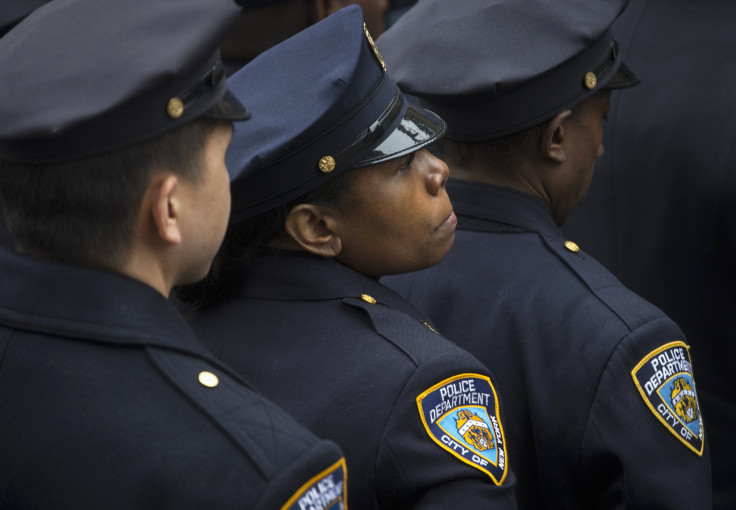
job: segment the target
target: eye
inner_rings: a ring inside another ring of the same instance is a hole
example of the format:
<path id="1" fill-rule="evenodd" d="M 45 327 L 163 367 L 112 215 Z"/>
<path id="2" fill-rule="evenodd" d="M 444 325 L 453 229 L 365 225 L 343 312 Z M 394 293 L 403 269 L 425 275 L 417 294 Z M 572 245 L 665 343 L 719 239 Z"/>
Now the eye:
<path id="1" fill-rule="evenodd" d="M 416 153 L 415 151 L 407 156 L 401 161 L 401 165 L 399 166 L 399 170 L 403 171 L 409 169 L 415 157 Z"/>

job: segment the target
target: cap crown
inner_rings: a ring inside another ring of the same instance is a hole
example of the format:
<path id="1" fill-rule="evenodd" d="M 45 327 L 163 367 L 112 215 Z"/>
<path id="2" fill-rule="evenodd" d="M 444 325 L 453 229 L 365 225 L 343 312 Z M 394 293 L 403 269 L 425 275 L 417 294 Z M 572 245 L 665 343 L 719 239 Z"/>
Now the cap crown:
<path id="1" fill-rule="evenodd" d="M 56 162 L 85 157 L 134 144 L 165 132 L 202 114 L 220 100 L 225 93 L 225 87 L 214 84 L 197 98 L 196 105 L 174 114 L 167 107 L 170 101 L 202 80 L 217 62 L 217 47 L 239 10 L 232 0 L 179 0 L 172 2 L 141 0 L 54 0 L 35 11 L 0 39 L 0 138 L 0 155 L 13 160 L 37 162 Z"/>
<path id="2" fill-rule="evenodd" d="M 378 45 L 384 55 L 392 77 L 405 92 L 418 96 L 426 106 L 434 110 L 448 122 L 448 137 L 464 140 L 492 138 L 516 132 L 552 117 L 560 111 L 580 102 L 605 86 L 617 72 L 621 63 L 615 48 L 610 26 L 627 5 L 627 0 L 464 0 L 460 3 L 441 0 L 421 0 L 380 37 Z M 590 76 L 591 72 L 596 74 L 595 84 Z"/>

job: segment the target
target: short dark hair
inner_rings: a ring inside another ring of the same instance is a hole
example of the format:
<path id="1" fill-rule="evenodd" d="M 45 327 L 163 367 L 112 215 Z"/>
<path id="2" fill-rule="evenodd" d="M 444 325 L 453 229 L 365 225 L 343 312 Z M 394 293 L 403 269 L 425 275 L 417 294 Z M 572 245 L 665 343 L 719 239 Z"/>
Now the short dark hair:
<path id="1" fill-rule="evenodd" d="M 316 189 L 291 201 L 251 218 L 229 225 L 222 244 L 205 279 L 197 283 L 180 287 L 176 291 L 176 297 L 181 307 L 206 308 L 231 296 L 238 287 L 253 260 L 261 254 L 279 251 L 271 245 L 273 241 L 286 234 L 285 223 L 289 213 L 296 205 L 305 203 L 328 206 L 336 206 L 351 198 L 357 169 L 351 169 L 329 181 Z"/>
<path id="2" fill-rule="evenodd" d="M 216 122 L 209 119 L 197 119 L 160 136 L 137 145 L 81 160 L 57 164 L 26 164 L 0 161 L 0 193 L 5 206 L 7 221 L 16 249 L 25 253 L 79 265 L 102 267 L 113 269 L 125 263 L 130 252 L 135 223 L 145 191 L 156 169 L 166 168 L 190 180 L 197 180 L 202 174 L 205 143 Z"/>

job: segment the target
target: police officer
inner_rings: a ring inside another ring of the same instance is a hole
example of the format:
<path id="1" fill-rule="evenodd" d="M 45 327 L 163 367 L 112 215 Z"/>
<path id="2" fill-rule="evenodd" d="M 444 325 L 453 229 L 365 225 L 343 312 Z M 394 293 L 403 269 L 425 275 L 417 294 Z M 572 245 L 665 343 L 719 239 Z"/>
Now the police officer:
<path id="1" fill-rule="evenodd" d="M 492 3 L 472 0 L 456 5 L 439 0 L 420 1 L 378 41 L 397 82 L 448 121 L 448 140 L 439 143 L 452 175 L 447 187 L 459 219 L 455 248 L 441 264 L 419 274 L 391 278 L 385 281 L 433 317 L 440 331 L 485 362 L 497 375 L 501 392 L 507 399 L 509 440 L 513 447 L 519 506 L 526 508 L 711 508 L 709 455 L 688 346 L 681 329 L 658 309 L 627 289 L 558 229 L 586 192 L 596 157 L 603 153 L 601 141 L 612 89 L 632 86 L 638 81 L 623 62 L 609 26 L 626 6 L 622 0 L 596 2 L 511 0 Z"/>
<path id="2" fill-rule="evenodd" d="M 253 120 L 237 127 L 228 157 L 233 197 L 231 221 L 219 261 L 220 278 L 204 294 L 211 302 L 191 318 L 195 330 L 205 344 L 264 393 L 321 436 L 335 440 L 345 451 L 349 469 L 348 494 L 351 508 L 454 508 L 458 503 L 477 508 L 515 508 L 506 433 L 494 381 L 484 365 L 436 333 L 424 316 L 376 280 L 383 274 L 418 269 L 438 262 L 452 245 L 456 220 L 444 187 L 448 168 L 423 148 L 441 136 L 445 125 L 435 114 L 410 106 L 386 73 L 357 6 L 349 6 L 263 54 L 230 78 L 230 85 L 253 111 Z"/>
<path id="3" fill-rule="evenodd" d="M 732 468 L 736 452 L 736 435 L 732 434 L 736 417 L 736 401 L 731 390 L 736 386 L 736 372 L 732 368 L 736 356 L 736 220 L 736 161 L 732 152 L 736 142 L 736 89 L 722 84 L 736 81 L 736 35 L 732 23 L 736 18 L 736 3 L 713 0 L 694 2 L 683 0 L 635 0 L 613 26 L 622 43 L 622 54 L 642 79 L 642 86 L 613 100 L 611 112 L 612 127 L 603 134 L 607 152 L 600 159 L 586 200 L 582 202 L 563 229 L 628 287 L 656 305 L 678 323 L 687 336 L 698 364 L 698 395 L 706 420 L 712 460 L 714 509 L 736 509 L 736 471 Z"/>
<path id="4" fill-rule="evenodd" d="M 240 378 L 201 346 L 167 297 L 172 286 L 204 277 L 225 232 L 230 202 L 224 157 L 234 121 L 246 118 L 246 109 L 230 95 L 215 48 L 238 8 L 230 0 L 161 2 L 93 0 L 57 0 L 37 9 L 0 39 L 0 186 L 17 252 L 0 251 L 0 508 L 303 508 L 303 500 L 327 499 L 338 505 L 344 503 L 345 462 L 334 443 L 318 440 L 283 411 L 247 387 Z"/>

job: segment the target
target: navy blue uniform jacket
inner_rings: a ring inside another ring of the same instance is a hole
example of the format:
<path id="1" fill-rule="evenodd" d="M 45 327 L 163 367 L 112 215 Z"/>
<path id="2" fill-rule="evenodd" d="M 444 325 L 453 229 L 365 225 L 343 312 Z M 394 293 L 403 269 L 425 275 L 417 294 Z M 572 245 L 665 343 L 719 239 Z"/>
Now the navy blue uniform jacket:
<path id="1" fill-rule="evenodd" d="M 482 377 L 489 377 L 487 369 L 474 358 L 423 324 L 421 315 L 396 294 L 378 282 L 334 260 L 297 252 L 284 252 L 255 259 L 235 297 L 193 319 L 194 328 L 204 343 L 258 389 L 319 435 L 333 440 L 343 448 L 348 464 L 348 500 L 351 509 L 399 508 L 446 509 L 462 504 L 477 508 L 514 508 L 512 475 L 505 460 L 505 439 L 495 430 L 496 449 L 479 446 L 471 455 L 469 446 L 457 437 L 457 429 L 437 432 L 436 405 L 442 405 L 439 392 L 459 392 L 461 386 L 490 389 Z M 495 418 L 504 426 L 492 402 L 486 401 L 488 412 L 481 406 L 455 408 L 444 415 L 452 427 L 459 412 L 481 427 Z M 481 463 L 502 450 L 502 468 Z M 418 400 L 425 392 L 426 428 L 423 423 Z M 514 463 L 512 444 L 509 462 Z"/>
<path id="2" fill-rule="evenodd" d="M 705 509 L 711 507 L 709 453 L 698 434 L 702 432 L 689 362 L 682 331 L 658 309 L 623 287 L 606 269 L 565 240 L 545 203 L 530 195 L 506 188 L 450 179 L 447 187 L 460 222 L 453 248 L 440 265 L 421 272 L 385 279 L 387 283 L 429 314 L 441 332 L 485 362 L 495 374 L 505 399 L 510 443 L 514 446 L 514 468 L 518 481 L 517 499 L 522 508 L 588 508 Z M 673 391 L 683 389 L 673 397 L 682 406 L 687 393 L 691 421 L 679 419 L 669 400 Z M 636 372 L 642 378 L 640 391 L 632 373 L 643 360 L 648 360 Z M 647 372 L 662 361 L 665 371 Z"/>
<path id="3" fill-rule="evenodd" d="M 149 286 L 116 274 L 28 258 L 0 249 L 0 508 L 211 509 L 280 509 L 292 498 L 312 489 L 309 480 L 320 475 L 329 481 L 340 479 L 341 452 L 333 443 L 318 440 L 284 412 L 242 384 L 241 380 L 203 348 L 171 303 Z M 199 382 L 201 372 L 213 373 L 220 381 L 202 378 L 211 388 Z"/>
<path id="4" fill-rule="evenodd" d="M 627 287 L 659 307 L 681 327 L 692 346 L 698 365 L 698 392 L 706 419 L 713 464 L 714 509 L 736 509 L 736 396 L 736 370 L 732 367 L 736 361 L 736 149 L 736 87 L 723 85 L 736 82 L 736 2 L 713 0 L 634 0 L 614 26 L 626 62 L 643 81 L 640 86 L 612 96 L 609 127 L 604 132 L 605 153 L 596 163 L 595 175 L 587 196 L 562 230 L 610 270 Z"/>

